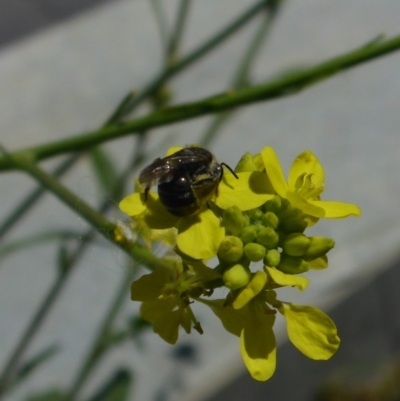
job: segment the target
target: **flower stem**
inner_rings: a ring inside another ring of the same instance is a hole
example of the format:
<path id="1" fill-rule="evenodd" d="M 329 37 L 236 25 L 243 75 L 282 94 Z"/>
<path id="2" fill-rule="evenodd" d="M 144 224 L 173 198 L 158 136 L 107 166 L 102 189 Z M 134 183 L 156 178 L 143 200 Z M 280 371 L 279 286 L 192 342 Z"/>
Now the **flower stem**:
<path id="1" fill-rule="evenodd" d="M 17 158 L 29 156 L 37 161 L 67 152 L 86 149 L 92 146 L 134 133 L 183 121 L 231 109 L 236 107 L 291 95 L 304 89 L 340 72 L 365 62 L 395 51 L 400 48 L 400 35 L 384 42 L 361 47 L 353 51 L 321 63 L 313 67 L 307 68 L 261 84 L 238 90 L 216 95 L 194 102 L 166 108 L 118 125 L 105 127 L 99 130 L 81 134 L 73 137 L 26 149 L 11 154 Z M 0 170 L 13 169 L 12 165 L 4 155 L 0 160 Z"/>

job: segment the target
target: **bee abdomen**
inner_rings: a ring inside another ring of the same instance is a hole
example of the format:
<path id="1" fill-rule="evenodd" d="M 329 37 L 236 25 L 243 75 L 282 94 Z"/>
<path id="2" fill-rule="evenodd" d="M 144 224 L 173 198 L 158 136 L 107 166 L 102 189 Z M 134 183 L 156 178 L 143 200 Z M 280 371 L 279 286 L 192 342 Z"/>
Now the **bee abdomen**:
<path id="1" fill-rule="evenodd" d="M 179 176 L 169 181 L 158 185 L 158 193 L 161 202 L 170 213 L 179 217 L 185 217 L 194 214 L 198 209 L 198 204 L 192 190 L 190 180 L 184 176 Z"/>

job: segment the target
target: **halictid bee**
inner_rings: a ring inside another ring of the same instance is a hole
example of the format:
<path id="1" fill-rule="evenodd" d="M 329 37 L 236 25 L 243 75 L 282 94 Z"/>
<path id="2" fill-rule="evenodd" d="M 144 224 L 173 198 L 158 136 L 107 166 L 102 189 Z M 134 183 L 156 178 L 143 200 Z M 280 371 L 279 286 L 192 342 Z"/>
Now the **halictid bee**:
<path id="1" fill-rule="evenodd" d="M 171 155 L 164 158 L 157 158 L 148 166 L 142 170 L 139 176 L 139 182 L 145 186 L 144 196 L 146 202 L 149 190 L 152 186 L 157 184 L 159 198 L 161 202 L 170 213 L 179 217 L 186 217 L 198 212 L 207 201 L 215 194 L 217 194 L 219 182 L 221 181 L 223 174 L 222 166 L 226 166 L 237 179 L 238 177 L 231 168 L 224 163 L 218 163 L 213 155 L 207 150 L 203 148 L 194 146 L 190 146 L 182 149 Z"/>

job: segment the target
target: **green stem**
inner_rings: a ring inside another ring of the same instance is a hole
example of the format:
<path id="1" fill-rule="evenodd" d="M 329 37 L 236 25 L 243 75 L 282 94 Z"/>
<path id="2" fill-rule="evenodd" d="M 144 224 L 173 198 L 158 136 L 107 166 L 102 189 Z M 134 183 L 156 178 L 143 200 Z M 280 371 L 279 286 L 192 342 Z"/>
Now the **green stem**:
<path id="1" fill-rule="evenodd" d="M 173 65 L 176 61 L 177 53 L 181 43 L 186 25 L 191 4 L 192 4 L 192 0 L 181 0 L 174 28 L 171 34 L 166 53 L 166 61 L 165 65 Z"/>
<path id="2" fill-rule="evenodd" d="M 245 51 L 235 73 L 230 87 L 237 90 L 248 86 L 249 78 L 249 72 L 265 41 L 266 36 L 270 30 L 272 23 L 275 19 L 284 0 L 276 0 L 271 2 L 268 14 L 264 18 Z M 219 114 L 211 121 L 207 129 L 206 129 L 200 142 L 205 147 L 209 147 L 210 143 L 215 137 L 217 133 L 232 114 L 232 111 L 228 111 Z"/>
<path id="3" fill-rule="evenodd" d="M 22 335 L 4 367 L 0 377 L 0 399 L 6 392 L 12 386 L 19 363 L 24 354 L 38 332 L 46 317 L 47 317 L 63 289 L 67 283 L 77 263 L 84 254 L 97 234 L 97 230 L 91 228 L 87 232 L 80 236 L 80 241 L 77 247 L 71 254 L 64 266 L 63 273 L 58 275 L 55 281 L 46 294 Z M 144 156 L 143 147 L 144 138 L 142 138 L 137 145 L 131 161 L 116 183 L 112 193 L 118 192 L 127 179 L 133 169 L 138 166 Z M 160 262 L 152 253 L 138 245 L 134 244 L 128 249 L 124 249 L 130 254 L 134 255 L 135 259 L 146 265 L 152 270 L 161 265 Z M 105 213 L 109 206 L 108 197 L 102 203 L 99 209 L 101 213 Z M 42 175 L 47 173 L 42 172 Z M 105 237 L 109 240 L 111 238 Z"/>
<path id="4" fill-rule="evenodd" d="M 73 383 L 63 401 L 70 401 L 76 398 L 77 395 L 92 372 L 95 366 L 105 354 L 107 348 L 105 344 L 105 339 L 107 335 L 112 329 L 115 319 L 125 300 L 128 299 L 128 292 L 132 276 L 132 272 L 127 267 L 127 274 L 123 276 L 120 285 L 115 293 L 115 297 L 111 304 L 102 324 L 97 332 L 98 333 L 87 354 L 82 365 L 78 370 Z"/>
<path id="5" fill-rule="evenodd" d="M 166 52 L 168 45 L 167 41 L 168 33 L 168 27 L 166 15 L 163 3 L 161 0 L 151 0 L 150 5 L 152 9 L 156 23 L 158 29 L 163 51 Z"/>
<path id="6" fill-rule="evenodd" d="M 110 222 L 102 213 L 94 209 L 82 199 L 63 185 L 57 180 L 29 160 L 23 158 L 13 159 L 15 168 L 26 172 L 47 189 L 78 214 L 92 226 L 96 230 L 102 234 L 106 239 L 112 242 L 134 258 L 134 259 L 152 269 L 153 269 L 163 264 L 149 251 L 137 244 L 129 245 L 121 244 L 114 239 L 114 232 L 117 227 L 114 223 Z M 13 157 L 9 156 L 10 160 Z"/>
<path id="7" fill-rule="evenodd" d="M 0 226 L 0 241 L 6 234 L 30 209 L 47 191 L 41 186 L 39 186 L 26 196 L 26 198 L 21 201 L 5 219 Z M 60 165 L 55 168 L 53 175 L 55 178 L 59 178 L 68 171 L 75 163 L 79 158 L 81 154 L 75 154 L 68 157 L 66 160 L 62 161 Z"/>
<path id="8" fill-rule="evenodd" d="M 208 40 L 195 49 L 176 63 L 165 69 L 140 92 L 120 110 L 120 112 L 116 117 L 121 120 L 146 99 L 153 95 L 166 81 L 174 76 L 182 70 L 186 68 L 216 48 L 254 18 L 260 12 L 267 7 L 271 0 L 261 0 L 248 8 L 245 12 L 228 24 L 215 34 Z"/>
<path id="9" fill-rule="evenodd" d="M 196 102 L 166 108 L 122 124 L 108 127 L 69 138 L 15 152 L 12 156 L 18 158 L 27 156 L 35 160 L 41 160 L 67 152 L 83 149 L 134 133 L 138 133 L 142 131 L 228 110 L 233 108 L 294 94 L 318 82 L 345 70 L 365 62 L 395 51 L 400 48 L 400 35 L 385 42 L 370 46 L 366 46 L 301 71 L 292 73 L 258 85 L 209 97 Z M 12 165 L 4 155 L 0 160 L 0 170 L 13 169 Z"/>

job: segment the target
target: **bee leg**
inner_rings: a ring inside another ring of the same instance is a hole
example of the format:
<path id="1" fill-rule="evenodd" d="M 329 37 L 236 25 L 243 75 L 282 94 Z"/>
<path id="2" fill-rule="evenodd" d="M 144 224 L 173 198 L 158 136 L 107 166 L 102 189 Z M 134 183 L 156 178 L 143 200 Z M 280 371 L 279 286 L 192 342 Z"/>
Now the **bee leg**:
<path id="1" fill-rule="evenodd" d="M 145 187 L 144 194 L 144 201 L 146 202 L 148 198 L 148 194 L 150 190 L 150 187 Z"/>

